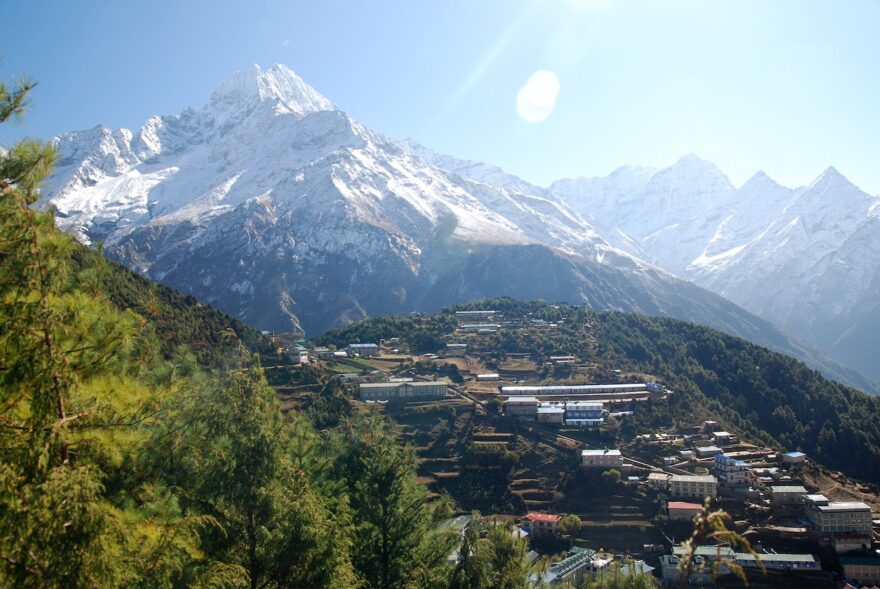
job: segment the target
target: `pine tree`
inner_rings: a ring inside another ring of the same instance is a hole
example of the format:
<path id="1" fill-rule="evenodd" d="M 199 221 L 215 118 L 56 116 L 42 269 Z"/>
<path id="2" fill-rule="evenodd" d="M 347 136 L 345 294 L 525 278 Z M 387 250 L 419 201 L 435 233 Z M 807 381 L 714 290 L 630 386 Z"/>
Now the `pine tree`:
<path id="1" fill-rule="evenodd" d="M 353 562 L 360 578 L 372 589 L 400 589 L 406 587 L 431 586 L 446 575 L 445 557 L 452 551 L 453 539 L 446 533 L 431 531 L 431 511 L 427 508 L 425 490 L 416 484 L 414 461 L 411 451 L 399 448 L 395 430 L 376 413 L 355 421 L 338 443 L 339 454 L 334 476 L 346 482 L 355 524 L 353 551 Z"/>

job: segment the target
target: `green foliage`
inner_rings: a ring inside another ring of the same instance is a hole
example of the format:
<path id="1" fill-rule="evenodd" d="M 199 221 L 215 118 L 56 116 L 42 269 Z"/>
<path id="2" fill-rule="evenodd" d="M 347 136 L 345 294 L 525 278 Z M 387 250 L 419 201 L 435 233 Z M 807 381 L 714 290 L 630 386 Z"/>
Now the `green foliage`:
<path id="1" fill-rule="evenodd" d="M 424 490 L 416 484 L 411 451 L 400 448 L 395 434 L 376 416 L 329 443 L 319 437 L 304 418 L 291 412 L 284 416 L 252 350 L 279 364 L 269 339 L 194 300 L 150 283 L 88 251 L 54 228 L 52 216 L 32 209 L 55 155 L 49 147 L 27 140 L 0 154 L 0 580 L 3 587 L 42 588 L 114 587 L 175 588 L 443 587 L 447 580 L 446 558 L 453 539 L 434 530 Z M 279 366 L 280 381 L 324 385 L 308 413 L 325 426 L 348 418 L 351 411 L 343 392 L 318 370 Z M 30 85 L 8 90 L 0 84 L 0 122 L 21 114 Z"/>
<path id="2" fill-rule="evenodd" d="M 338 330 L 332 331 L 315 338 L 314 343 L 318 346 L 334 345 L 339 349 L 351 343 L 377 343 L 381 340 L 399 336 L 409 344 L 411 352 L 417 354 L 438 352 L 446 345 L 442 335 L 453 332 L 457 323 L 454 317 L 447 315 L 424 317 L 408 317 L 386 316 L 355 323 Z"/>
<path id="3" fill-rule="evenodd" d="M 602 472 L 601 476 L 602 480 L 610 484 L 615 484 L 619 482 L 621 478 L 621 472 L 617 469 L 612 468 Z"/>
<path id="4" fill-rule="evenodd" d="M 622 564 L 617 562 L 591 582 L 588 580 L 584 585 L 585 589 L 654 589 L 658 586 L 656 581 L 652 575 L 648 573 L 634 571 L 634 563 L 630 560 Z"/>
<path id="5" fill-rule="evenodd" d="M 453 547 L 453 538 L 447 533 L 432 530 L 431 511 L 427 506 L 425 490 L 414 483 L 415 463 L 412 452 L 399 447 L 396 431 L 376 414 L 371 413 L 358 419 L 336 440 L 338 455 L 334 471 L 336 476 L 345 483 L 355 523 L 353 539 L 352 561 L 359 576 L 370 588 L 391 589 L 420 586 L 435 586 L 445 575 L 445 559 Z M 412 585 L 416 578 L 422 585 Z"/>

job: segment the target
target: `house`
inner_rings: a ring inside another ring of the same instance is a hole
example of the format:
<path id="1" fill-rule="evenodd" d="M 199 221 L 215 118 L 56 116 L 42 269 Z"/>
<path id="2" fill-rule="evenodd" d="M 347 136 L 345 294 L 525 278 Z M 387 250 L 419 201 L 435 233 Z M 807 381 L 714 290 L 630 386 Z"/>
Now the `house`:
<path id="1" fill-rule="evenodd" d="M 694 498 L 702 500 L 706 497 L 717 497 L 717 480 L 714 476 L 708 475 L 672 475 L 669 480 L 669 492 L 672 497 L 683 498 Z"/>
<path id="2" fill-rule="evenodd" d="M 445 348 L 447 355 L 464 355 L 467 349 L 467 343 L 447 343 Z"/>
<path id="3" fill-rule="evenodd" d="M 829 502 L 828 498 L 822 494 L 808 494 L 804 496 L 805 502 L 809 508 L 811 508 L 820 505 L 827 505 Z"/>
<path id="4" fill-rule="evenodd" d="M 562 561 L 554 562 L 544 573 L 532 573 L 529 578 L 531 586 L 554 586 L 569 583 L 573 586 L 580 586 L 588 572 L 594 559 L 595 552 L 590 549 L 574 547 Z"/>
<path id="5" fill-rule="evenodd" d="M 694 457 L 695 457 L 695 452 L 691 450 L 680 450 L 679 453 L 680 457 L 685 460 L 688 460 Z"/>
<path id="6" fill-rule="evenodd" d="M 562 356 L 549 356 L 549 362 L 554 365 L 567 364 L 575 364 L 577 361 L 576 357 L 572 355 L 566 355 Z"/>
<path id="7" fill-rule="evenodd" d="M 668 483 L 669 475 L 665 473 L 659 472 L 651 472 L 647 478 L 647 484 L 651 487 L 658 490 L 666 490 Z"/>
<path id="8" fill-rule="evenodd" d="M 370 357 L 377 356 L 379 353 L 379 348 L 377 344 L 373 343 L 355 343 L 347 345 L 346 349 L 349 355 L 353 356 Z"/>
<path id="9" fill-rule="evenodd" d="M 565 424 L 569 426 L 590 428 L 593 427 L 600 427 L 604 422 L 604 406 L 602 402 L 584 401 L 570 401 L 565 404 Z"/>
<path id="10" fill-rule="evenodd" d="M 825 504 L 814 505 L 809 511 L 808 516 L 815 530 L 829 538 L 836 552 L 843 553 L 872 546 L 872 516 L 870 507 L 862 502 L 838 502 L 832 501 Z"/>
<path id="11" fill-rule="evenodd" d="M 609 449 L 586 449 L 581 451 L 582 459 L 582 466 L 585 468 L 616 468 L 620 469 L 623 465 L 623 458 L 619 449 Z"/>
<path id="12" fill-rule="evenodd" d="M 782 462 L 785 464 L 800 464 L 806 461 L 806 453 L 795 451 L 791 451 L 793 452 L 788 452 L 782 455 Z"/>
<path id="13" fill-rule="evenodd" d="M 765 570 L 821 570 L 821 563 L 811 554 L 785 553 L 759 553 L 757 559 L 754 555 L 747 553 L 736 553 L 735 556 L 736 563 L 745 568 L 759 569 L 762 564 Z"/>
<path id="14" fill-rule="evenodd" d="M 749 484 L 750 474 L 749 467 L 745 462 L 720 454 L 716 454 L 713 469 L 714 474 L 718 479 L 721 485 L 729 487 L 743 486 Z"/>
<path id="15" fill-rule="evenodd" d="M 709 445 L 711 446 L 696 447 L 695 450 L 697 457 L 704 458 L 713 457 L 717 454 L 723 453 L 723 449 L 713 445 Z"/>
<path id="16" fill-rule="evenodd" d="M 312 350 L 312 354 L 321 359 L 333 359 L 333 352 L 329 348 L 325 347 L 317 347 Z"/>
<path id="17" fill-rule="evenodd" d="M 541 404 L 537 410 L 537 418 L 538 422 L 555 424 L 560 425 L 563 423 L 563 418 L 565 414 L 565 410 L 561 405 Z"/>
<path id="18" fill-rule="evenodd" d="M 717 431 L 712 433 L 712 438 L 714 443 L 720 445 L 725 445 L 733 443 L 735 441 L 735 437 L 732 433 L 725 431 Z"/>
<path id="19" fill-rule="evenodd" d="M 856 581 L 857 585 L 876 585 L 880 584 L 880 559 L 875 556 L 854 556 L 843 556 L 839 560 L 844 572 L 844 576 L 848 580 Z"/>
<path id="20" fill-rule="evenodd" d="M 467 332 L 488 333 L 496 332 L 501 326 L 500 324 L 492 323 L 471 323 L 462 325 L 462 329 Z"/>
<path id="21" fill-rule="evenodd" d="M 478 382 L 485 382 L 496 381 L 500 380 L 499 374 L 495 373 L 487 373 L 485 374 L 478 374 L 476 378 Z"/>
<path id="22" fill-rule="evenodd" d="M 784 506 L 799 505 L 803 503 L 807 494 L 807 490 L 803 486 L 789 485 L 770 486 L 771 494 L 771 501 L 774 506 Z"/>
<path id="23" fill-rule="evenodd" d="M 702 512 L 703 508 L 702 504 L 686 502 L 672 501 L 667 504 L 668 518 L 671 521 L 692 521 L 695 516 Z"/>
<path id="24" fill-rule="evenodd" d="M 507 398 L 504 402 L 504 415 L 508 417 L 519 417 L 531 419 L 536 419 L 539 402 L 536 397 L 517 396 Z"/>
<path id="25" fill-rule="evenodd" d="M 491 320 L 497 312 L 494 310 L 470 310 L 466 311 L 456 311 L 455 315 L 458 320 L 478 321 Z"/>
<path id="26" fill-rule="evenodd" d="M 421 400 L 446 397 L 447 384 L 443 382 L 381 382 L 379 383 L 363 383 L 359 385 L 359 395 L 362 400 Z"/>
<path id="27" fill-rule="evenodd" d="M 544 536 L 554 536 L 558 535 L 558 525 L 562 518 L 560 515 L 534 512 L 527 513 L 527 515 L 520 519 L 519 526 L 521 528 L 530 535 L 535 537 Z"/>

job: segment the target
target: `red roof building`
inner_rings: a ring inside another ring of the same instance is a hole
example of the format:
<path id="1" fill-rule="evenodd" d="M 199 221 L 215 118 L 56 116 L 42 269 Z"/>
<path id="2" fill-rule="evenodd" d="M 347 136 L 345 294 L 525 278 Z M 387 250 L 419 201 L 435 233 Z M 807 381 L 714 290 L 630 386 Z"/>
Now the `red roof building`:
<path id="1" fill-rule="evenodd" d="M 531 535 L 537 536 L 544 535 L 556 535 L 558 532 L 558 526 L 561 516 L 553 514 L 530 512 L 520 520 L 520 527 Z"/>
<path id="2" fill-rule="evenodd" d="M 667 506 L 670 521 L 689 521 L 696 515 L 702 511 L 703 507 L 701 504 L 688 502 L 674 501 L 670 501 Z"/>

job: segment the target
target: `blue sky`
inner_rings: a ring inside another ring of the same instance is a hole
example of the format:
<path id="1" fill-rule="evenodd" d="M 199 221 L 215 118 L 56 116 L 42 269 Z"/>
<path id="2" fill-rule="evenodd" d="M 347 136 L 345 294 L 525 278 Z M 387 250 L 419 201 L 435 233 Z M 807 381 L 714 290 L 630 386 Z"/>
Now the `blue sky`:
<path id="1" fill-rule="evenodd" d="M 4 18 L 0 23 L 0 77 L 7 80 L 26 72 L 40 82 L 24 125 L 0 130 L 0 143 L 26 135 L 47 138 L 64 131 L 97 125 L 137 127 L 151 114 L 175 114 L 188 106 L 201 107 L 215 86 L 234 71 L 254 64 L 284 63 L 362 123 L 398 138 L 410 137 L 439 151 L 495 164 L 540 185 L 567 176 L 605 174 L 621 164 L 667 165 L 691 151 L 716 163 L 739 185 L 760 168 L 786 185 L 804 185 L 831 164 L 872 195 L 880 193 L 880 4 L 877 0 L 826 1 L 586 0 L 292 1 L 213 2 L 192 0 L 137 2 L 2 1 Z"/>

